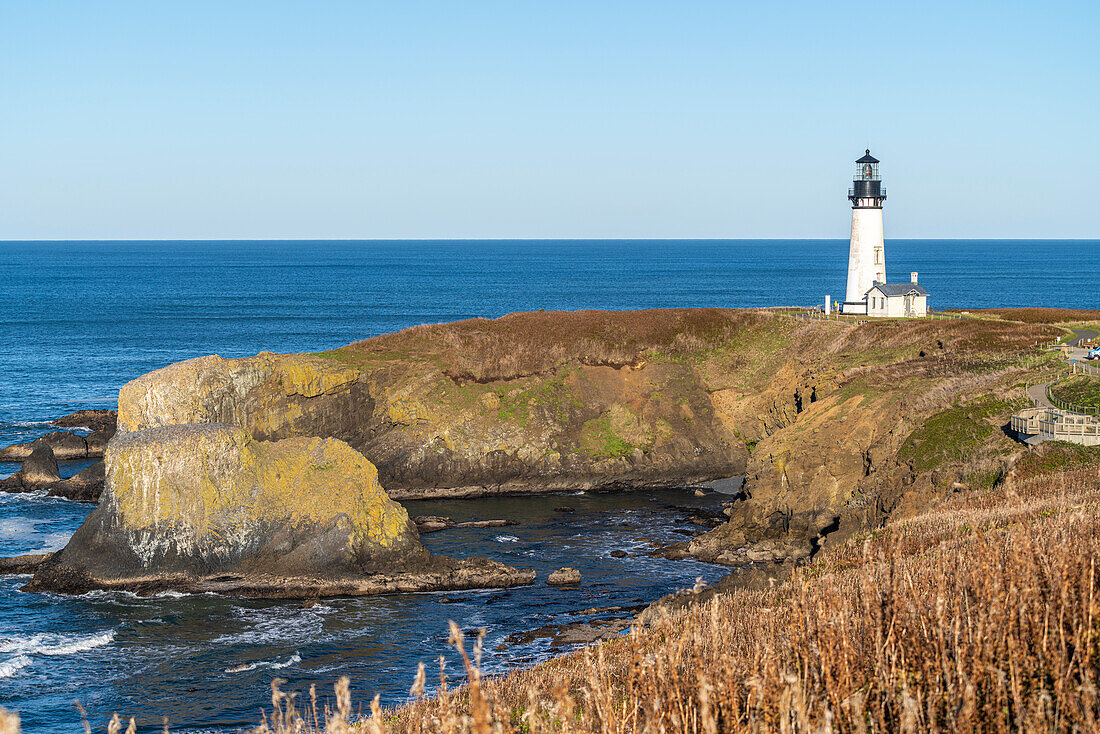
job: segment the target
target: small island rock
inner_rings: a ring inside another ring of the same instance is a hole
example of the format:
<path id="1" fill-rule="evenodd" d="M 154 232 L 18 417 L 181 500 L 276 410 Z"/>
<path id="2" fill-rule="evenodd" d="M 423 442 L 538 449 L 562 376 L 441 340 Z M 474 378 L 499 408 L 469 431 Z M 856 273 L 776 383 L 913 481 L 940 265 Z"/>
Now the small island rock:
<path id="1" fill-rule="evenodd" d="M 575 585 L 580 583 L 582 576 L 578 569 L 570 567 L 563 567 L 550 574 L 547 580 L 547 584 L 556 586 Z"/>
<path id="2" fill-rule="evenodd" d="M 127 589 L 140 592 L 174 589 L 289 598 L 508 585 L 530 582 L 534 575 L 479 558 L 462 561 L 430 556 L 404 508 L 389 498 L 378 482 L 374 465 L 340 439 L 298 438 L 259 442 L 240 427 L 214 423 L 164 427 L 117 435 L 108 449 L 106 487 L 101 503 L 63 549 L 42 565 L 26 589 L 78 593 L 95 588 Z"/>
<path id="3" fill-rule="evenodd" d="M 94 502 L 99 500 L 105 484 L 105 463 L 101 461 L 90 465 L 72 477 L 54 482 L 47 486 L 48 494 L 52 496 L 58 496 L 77 501 Z"/>

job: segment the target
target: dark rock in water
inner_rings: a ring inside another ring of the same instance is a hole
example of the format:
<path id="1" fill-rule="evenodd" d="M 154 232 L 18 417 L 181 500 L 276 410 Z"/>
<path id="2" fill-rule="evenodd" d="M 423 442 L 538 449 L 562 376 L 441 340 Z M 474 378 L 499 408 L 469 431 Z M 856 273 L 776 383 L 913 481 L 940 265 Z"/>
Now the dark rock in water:
<path id="1" fill-rule="evenodd" d="M 539 639 L 550 639 L 552 648 L 578 644 L 586 644 L 615 637 L 627 630 L 633 625 L 633 617 L 596 620 L 589 622 L 579 622 L 568 624 L 551 624 L 528 631 L 515 633 L 507 637 L 504 644 L 496 649 L 506 649 L 510 645 L 529 643 Z"/>
<path id="2" fill-rule="evenodd" d="M 87 458 L 88 453 L 86 441 L 83 437 L 69 432 L 54 432 L 38 438 L 32 444 L 32 453 L 36 445 L 43 443 L 49 446 L 55 458 L 59 460 L 69 460 Z"/>
<path id="3" fill-rule="evenodd" d="M 443 516 L 417 516 L 412 519 L 420 533 L 429 533 L 454 527 L 455 523 L 451 518 Z"/>
<path id="4" fill-rule="evenodd" d="M 642 626 L 649 626 L 670 612 L 704 602 L 712 598 L 717 594 L 728 593 L 741 589 L 752 590 L 764 590 L 775 584 L 784 582 L 789 578 L 794 567 L 794 563 L 774 563 L 770 564 L 754 564 L 737 568 L 713 585 L 680 592 L 663 597 L 649 605 L 637 618 L 638 624 Z"/>
<path id="5" fill-rule="evenodd" d="M 31 554 L 5 558 L 0 558 L 0 574 L 32 574 L 45 561 L 51 557 L 52 553 L 44 554 Z"/>
<path id="6" fill-rule="evenodd" d="M 54 426 L 75 428 L 84 427 L 94 432 L 103 431 L 108 431 L 113 435 L 117 422 L 117 410 L 80 410 L 57 419 L 53 421 Z"/>
<path id="7" fill-rule="evenodd" d="M 87 448 L 87 458 L 103 457 L 107 444 L 116 432 L 112 430 L 103 429 L 90 434 L 84 438 Z"/>
<path id="8" fill-rule="evenodd" d="M 58 496 L 77 501 L 94 502 L 98 501 L 103 491 L 105 483 L 105 463 L 101 461 L 87 467 L 72 477 L 47 484 L 48 495 Z"/>
<path id="9" fill-rule="evenodd" d="M 578 569 L 570 567 L 563 567 L 550 574 L 547 580 L 547 584 L 558 586 L 575 585 L 580 583 L 582 576 Z"/>
<path id="10" fill-rule="evenodd" d="M 516 521 L 503 519 L 456 522 L 451 517 L 439 516 L 415 516 L 413 520 L 419 532 L 423 534 L 454 528 L 471 528 L 502 527 L 516 525 Z"/>
<path id="11" fill-rule="evenodd" d="M 472 599 L 469 598 L 457 597 L 445 597 L 438 600 L 438 603 L 443 604 L 457 603 L 468 602 Z"/>
<path id="12" fill-rule="evenodd" d="M 32 452 L 23 463 L 20 470 L 10 477 L 0 482 L 0 488 L 10 492 L 21 492 L 37 490 L 50 483 L 60 480 L 57 463 L 54 457 L 52 450 L 48 444 L 36 442 Z"/>
<path id="13" fill-rule="evenodd" d="M 71 460 L 87 458 L 87 445 L 84 438 L 73 433 L 67 432 L 53 432 L 42 436 L 29 443 L 11 445 L 0 450 L 0 461 L 26 461 L 31 455 L 36 447 L 42 445 L 48 446 L 53 452 L 55 459 L 64 460 Z"/>
<path id="14" fill-rule="evenodd" d="M 40 566 L 26 589 L 78 593 L 97 588 L 153 593 L 169 589 L 274 598 L 303 598 L 507 586 L 530 583 L 536 574 L 484 559 L 454 560 L 429 554 L 404 508 L 389 498 L 378 482 L 376 468 L 359 453 L 338 439 L 292 438 L 274 442 L 257 441 L 241 428 L 222 424 L 190 424 L 125 433 L 113 438 L 106 465 L 106 487 L 101 502 L 64 548 Z"/>
<path id="15" fill-rule="evenodd" d="M 625 551 L 621 550 L 615 550 L 611 551 L 609 555 L 616 558 L 623 558 L 628 557 L 629 554 Z"/>
<path id="16" fill-rule="evenodd" d="M 11 445 L 0 449 L 0 461 L 10 462 L 27 460 L 36 445 L 46 443 L 53 451 L 55 459 L 63 461 L 102 457 L 107 443 L 116 431 L 116 411 L 94 411 L 79 411 L 54 421 L 56 426 L 87 428 L 93 432 L 86 437 L 69 431 L 56 431 L 41 436 L 31 442 Z"/>
<path id="17" fill-rule="evenodd" d="M 569 513 L 575 513 L 576 511 L 574 507 L 568 506 L 560 506 L 554 508 L 554 512 Z"/>

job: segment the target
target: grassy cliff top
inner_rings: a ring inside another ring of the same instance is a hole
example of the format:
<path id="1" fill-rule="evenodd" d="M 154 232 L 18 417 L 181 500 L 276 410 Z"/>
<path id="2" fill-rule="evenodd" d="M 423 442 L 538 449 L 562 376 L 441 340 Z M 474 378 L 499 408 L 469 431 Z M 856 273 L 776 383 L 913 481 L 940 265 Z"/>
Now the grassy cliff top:
<path id="1" fill-rule="evenodd" d="M 862 324 L 846 321 L 807 320 L 794 314 L 762 309 L 697 308 L 626 311 L 542 311 L 513 313 L 496 319 L 480 318 L 442 324 L 423 325 L 364 340 L 322 355 L 360 368 L 393 361 L 432 362 L 454 380 L 470 382 L 489 382 L 545 373 L 564 365 L 603 365 L 617 368 L 655 359 L 704 361 L 722 353 L 736 353 L 746 358 L 775 356 L 780 351 L 802 361 L 839 356 L 847 360 L 881 362 L 911 356 L 928 349 L 987 354 L 1023 353 L 1064 333 L 1050 322 L 977 318 L 942 320 L 873 320 Z M 1076 312 L 1058 312 L 1051 319 L 1074 321 Z"/>
<path id="2" fill-rule="evenodd" d="M 1100 321 L 1100 310 L 1080 309 L 1065 309 L 1038 307 L 1019 307 L 1013 308 L 972 309 L 967 311 L 970 315 L 999 318 L 1009 321 L 1038 324 L 1065 324 Z M 953 313 L 962 313 L 964 309 L 952 309 Z"/>

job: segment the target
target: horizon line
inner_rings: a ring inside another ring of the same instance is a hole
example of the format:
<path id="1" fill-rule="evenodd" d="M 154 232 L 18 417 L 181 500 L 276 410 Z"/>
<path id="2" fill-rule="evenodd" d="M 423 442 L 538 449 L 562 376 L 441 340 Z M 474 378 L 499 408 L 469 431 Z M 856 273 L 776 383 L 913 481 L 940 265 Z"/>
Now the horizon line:
<path id="1" fill-rule="evenodd" d="M 92 243 L 165 243 L 192 242 L 693 242 L 806 241 L 849 241 L 848 237 L 269 237 L 145 238 L 0 238 L 0 244 L 23 243 L 62 243 L 69 242 Z M 1092 237 L 961 237 L 941 236 L 937 237 L 887 237 L 884 241 L 961 241 L 1058 242 L 1100 242 L 1100 236 Z"/>

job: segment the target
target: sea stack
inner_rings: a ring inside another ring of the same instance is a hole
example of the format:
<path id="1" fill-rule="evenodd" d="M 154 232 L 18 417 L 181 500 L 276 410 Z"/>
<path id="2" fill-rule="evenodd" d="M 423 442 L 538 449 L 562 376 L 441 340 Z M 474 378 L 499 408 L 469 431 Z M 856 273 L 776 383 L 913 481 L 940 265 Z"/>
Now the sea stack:
<path id="1" fill-rule="evenodd" d="M 339 438 L 296 436 L 274 440 L 261 440 L 245 427 L 224 422 L 203 422 L 200 415 L 186 415 L 187 423 L 172 423 L 171 411 L 162 411 L 152 427 L 125 420 L 105 452 L 106 484 L 101 502 L 62 550 L 40 566 L 27 589 L 78 593 L 97 588 L 152 592 L 169 589 L 273 597 L 303 597 L 368 594 L 395 591 L 444 590 L 529 583 L 535 575 L 480 558 L 461 561 L 433 556 L 422 545 L 416 528 L 403 507 L 391 499 L 379 483 L 375 465 Z M 120 398 L 121 416 L 133 418 L 137 404 L 159 404 L 154 387 L 160 382 L 147 376 L 123 388 Z M 297 386 L 324 382 L 325 376 L 304 367 Z M 175 366 L 175 371 L 200 368 L 202 360 Z"/>

